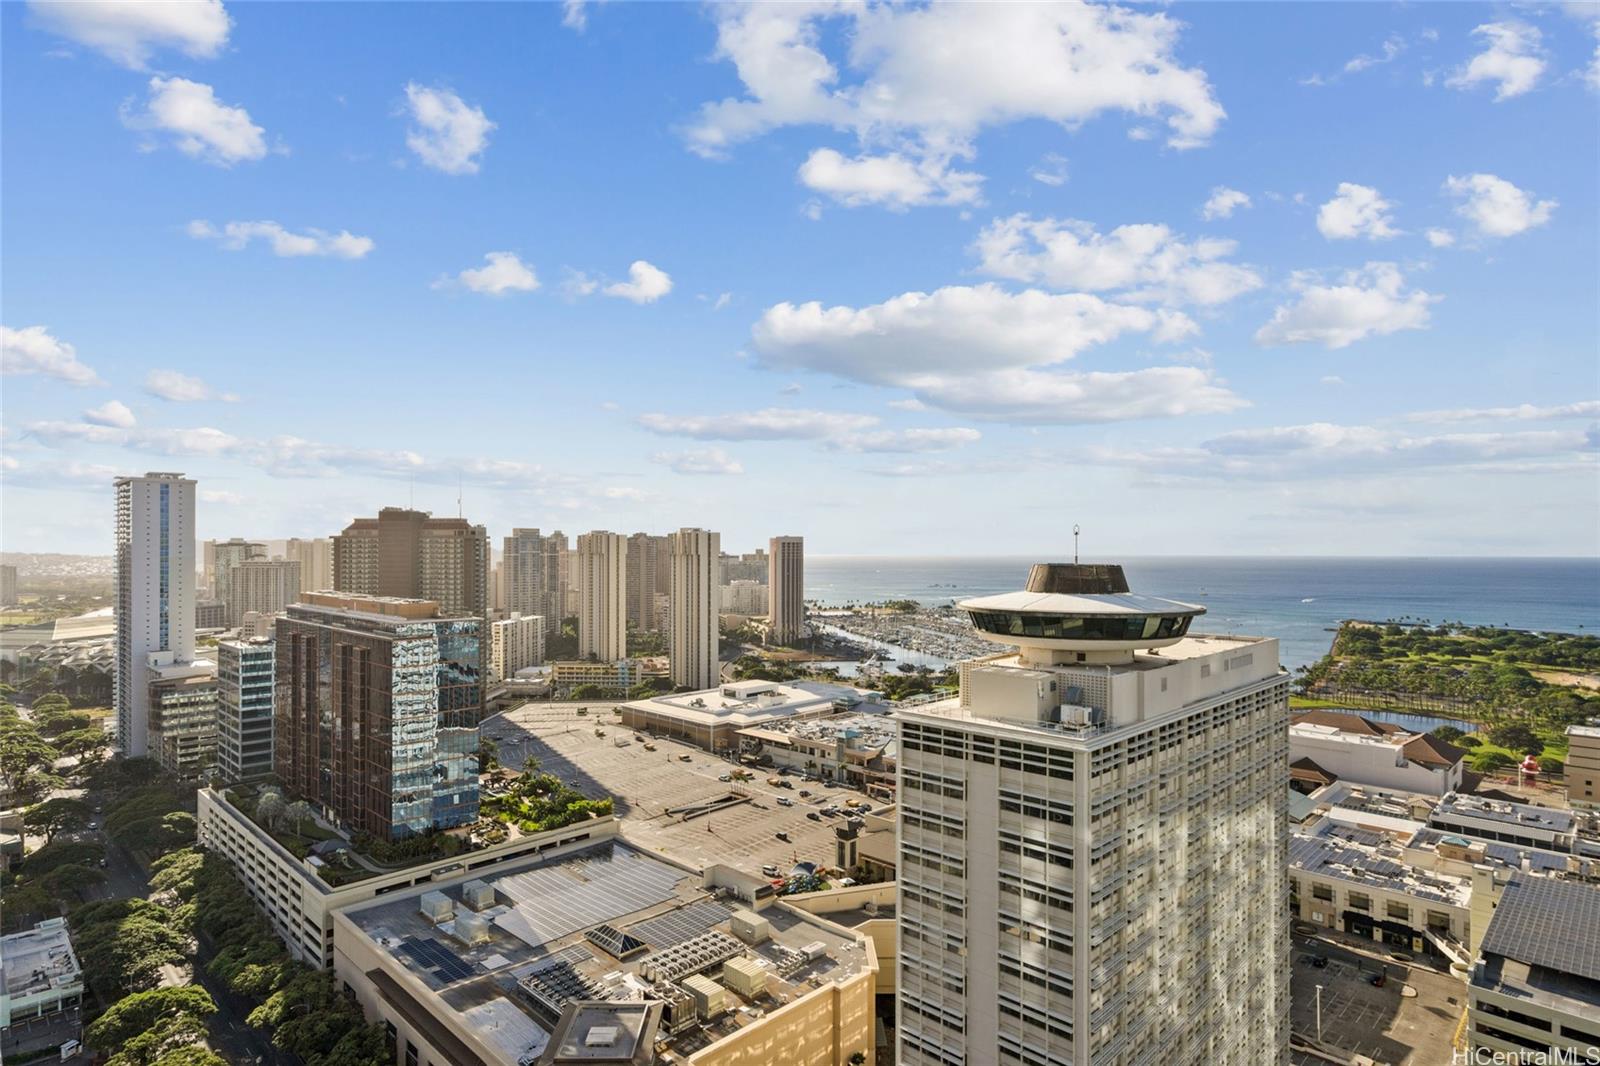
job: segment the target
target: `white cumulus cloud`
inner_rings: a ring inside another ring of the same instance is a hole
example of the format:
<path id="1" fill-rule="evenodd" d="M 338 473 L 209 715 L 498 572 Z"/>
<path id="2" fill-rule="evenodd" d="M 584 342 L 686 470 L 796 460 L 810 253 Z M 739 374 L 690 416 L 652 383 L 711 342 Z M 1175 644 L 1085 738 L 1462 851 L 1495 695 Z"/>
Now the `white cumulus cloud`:
<path id="1" fill-rule="evenodd" d="M 946 4 L 924 5 L 813 3 L 721 5 L 714 9 L 718 32 L 716 58 L 732 62 L 745 94 L 705 104 L 684 132 L 690 149 L 705 156 L 721 157 L 737 144 L 784 126 L 821 126 L 853 133 L 863 151 L 851 175 L 835 164 L 833 180 L 857 191 L 858 202 L 904 207 L 916 203 L 964 202 L 975 195 L 979 176 L 947 169 L 954 158 L 971 158 L 982 129 L 1038 119 L 1071 129 L 1104 114 L 1123 112 L 1148 134 L 1151 123 L 1166 122 L 1168 145 L 1186 149 L 1206 143 L 1225 116 L 1202 69 L 1184 65 L 1176 56 L 1181 24 L 1164 13 L 1140 13 L 1123 7 L 1080 4 Z M 881 188 L 886 162 L 897 156 L 895 188 L 915 190 L 911 199 L 883 194 L 867 198 L 858 187 Z"/>
<path id="2" fill-rule="evenodd" d="M 297 234 L 272 221 L 229 221 L 219 228 L 204 220 L 190 221 L 185 230 L 194 239 L 214 240 L 228 250 L 241 250 L 254 240 L 262 240 L 269 244 L 274 254 L 280 257 L 322 256 L 349 259 L 362 259 L 374 248 L 374 242 L 371 238 L 354 235 L 345 229 L 336 234 L 313 228 Z"/>
<path id="3" fill-rule="evenodd" d="M 1466 90 L 1486 81 L 1496 85 L 1495 100 L 1502 101 L 1526 93 L 1535 87 L 1548 65 L 1543 55 L 1542 36 L 1538 29 L 1524 22 L 1511 20 L 1481 24 L 1471 32 L 1486 42 L 1485 49 L 1456 71 L 1446 82 L 1449 87 Z"/>
<path id="4" fill-rule="evenodd" d="M 1321 205 L 1317 218 L 1317 226 L 1320 233 L 1330 240 L 1364 238 L 1371 240 L 1392 238 L 1401 232 L 1393 227 L 1390 215 L 1393 205 L 1384 199 L 1375 188 L 1348 182 L 1340 182 L 1333 199 Z"/>
<path id="5" fill-rule="evenodd" d="M 133 427 L 137 421 L 133 413 L 125 404 L 113 399 L 100 406 L 84 411 L 82 416 L 85 421 L 93 424 L 124 429 Z"/>
<path id="6" fill-rule="evenodd" d="M 768 408 L 722 415 L 673 415 L 651 413 L 640 416 L 638 421 L 644 428 L 659 434 L 705 440 L 818 440 L 846 435 L 875 426 L 879 420 L 874 416 L 791 408 Z"/>
<path id="7" fill-rule="evenodd" d="M 737 475 L 745 472 L 742 464 L 718 447 L 674 452 L 658 452 L 652 457 L 654 462 L 665 465 L 679 474 L 692 475 Z"/>
<path id="8" fill-rule="evenodd" d="M 1454 233 L 1447 229 L 1441 228 L 1430 228 L 1424 233 L 1429 245 L 1435 248 L 1446 248 L 1454 245 L 1456 239 Z"/>
<path id="9" fill-rule="evenodd" d="M 1068 181 L 1068 159 L 1056 153 L 1047 153 L 1036 165 L 1029 170 L 1029 176 L 1040 183 L 1053 187 L 1059 187 Z"/>
<path id="10" fill-rule="evenodd" d="M 1401 270 L 1392 262 L 1369 262 L 1363 268 L 1346 272 L 1338 284 L 1327 284 L 1314 273 L 1300 272 L 1290 282 L 1297 295 L 1295 302 L 1277 307 L 1274 317 L 1257 331 L 1254 338 L 1259 345 L 1272 346 L 1302 343 L 1318 343 L 1329 349 L 1340 349 L 1372 335 L 1388 335 L 1399 331 L 1427 328 L 1430 318 L 1429 305 L 1440 298 L 1419 290 L 1407 290 Z"/>
<path id="11" fill-rule="evenodd" d="M 603 289 L 606 294 L 626 299 L 638 304 L 652 303 L 669 293 L 673 285 L 670 275 L 643 259 L 632 262 L 629 269 L 629 281 L 610 284 Z"/>
<path id="12" fill-rule="evenodd" d="M 753 345 L 763 366 L 811 370 L 858 383 L 902 388 L 926 406 L 986 420 L 1034 424 L 1092 422 L 1227 411 L 1244 405 L 1209 370 L 1196 367 L 1156 367 L 1130 372 L 1066 372 L 1057 366 L 1090 349 L 1128 335 L 1146 335 L 1159 342 L 1179 341 L 1195 333 L 1196 324 L 1183 313 L 1109 302 L 1089 293 L 1007 292 L 993 285 L 945 287 L 932 293 L 910 292 L 865 308 L 784 303 L 769 308 L 753 328 Z"/>
<path id="13" fill-rule="evenodd" d="M 236 402 L 239 398 L 231 393 L 218 392 L 202 379 L 170 369 L 153 369 L 146 376 L 144 388 L 147 393 L 171 402 L 198 402 L 216 399 L 226 402 Z"/>
<path id="14" fill-rule="evenodd" d="M 1518 421 L 1584 419 L 1600 417 L 1600 399 L 1553 405 L 1520 404 L 1515 406 L 1487 408 L 1463 408 L 1418 412 L 1408 416 L 1408 420 L 1418 422 L 1491 421 L 1514 420 Z"/>
<path id="15" fill-rule="evenodd" d="M 974 245 L 983 273 L 1025 282 L 1046 284 L 1059 289 L 1124 292 L 1129 299 L 1210 305 L 1221 304 L 1263 284 L 1255 270 L 1223 260 L 1237 249 L 1235 241 L 1210 237 L 1187 242 L 1162 224 L 1123 225 L 1103 235 L 1087 222 L 1017 215 L 993 221 L 979 235 Z"/>
<path id="16" fill-rule="evenodd" d="M 496 251 L 485 254 L 486 266 L 463 270 L 453 278 L 445 278 L 435 283 L 435 288 L 443 288 L 455 284 L 475 292 L 501 297 L 510 292 L 534 291 L 541 286 L 533 268 L 521 260 L 516 253 L 508 251 Z"/>
<path id="17" fill-rule="evenodd" d="M 1535 200 L 1530 193 L 1495 175 L 1479 173 L 1461 177 L 1449 176 L 1444 187 L 1447 192 L 1462 201 L 1456 208 L 1457 214 L 1470 221 L 1481 236 L 1498 238 L 1513 236 L 1547 223 L 1558 205 L 1556 200 Z"/>
<path id="18" fill-rule="evenodd" d="M 1230 218 L 1238 208 L 1250 208 L 1252 204 L 1249 194 L 1224 186 L 1216 186 L 1200 211 L 1203 219 L 1210 220 Z"/>
<path id="19" fill-rule="evenodd" d="M 134 108 L 131 102 L 124 105 L 122 112 L 123 121 L 129 128 L 154 134 L 166 134 L 180 151 L 189 156 L 217 166 L 230 167 L 238 162 L 258 160 L 268 153 L 263 129 L 253 123 L 249 114 L 243 107 L 226 104 L 217 99 L 213 86 L 178 77 L 155 76 L 148 83 L 148 97 L 142 110 Z"/>
<path id="20" fill-rule="evenodd" d="M 490 132 L 497 127 L 480 108 L 468 104 L 452 91 L 410 83 L 406 85 L 407 108 L 411 123 L 406 136 L 407 146 L 428 166 L 448 174 L 457 175 L 477 173 Z"/>
<path id="21" fill-rule="evenodd" d="M 879 155 L 866 154 L 848 158 L 832 148 L 814 150 L 799 169 L 798 177 L 802 184 L 847 206 L 877 205 L 901 212 L 912 206 L 972 204 L 980 199 L 982 175 L 951 169 L 949 159 L 928 155 L 916 161 L 897 152 Z"/>
<path id="22" fill-rule="evenodd" d="M 29 8 L 41 27 L 99 52 L 128 68 L 144 70 L 156 48 L 173 48 L 196 60 L 216 57 L 226 45 L 231 22 L 220 0 L 30 0 Z"/>
<path id="23" fill-rule="evenodd" d="M 7 375 L 41 375 L 55 378 L 74 385 L 85 386 L 104 384 L 98 373 L 78 360 L 74 346 L 51 335 L 45 326 L 38 325 L 17 329 L 0 326 L 0 373 Z"/>

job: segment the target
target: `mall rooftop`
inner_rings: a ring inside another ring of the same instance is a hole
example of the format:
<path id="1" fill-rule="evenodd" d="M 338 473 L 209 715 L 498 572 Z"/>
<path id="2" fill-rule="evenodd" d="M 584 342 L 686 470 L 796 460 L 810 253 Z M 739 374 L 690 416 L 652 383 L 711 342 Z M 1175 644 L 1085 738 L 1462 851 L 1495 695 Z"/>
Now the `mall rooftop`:
<path id="1" fill-rule="evenodd" d="M 382 998 L 467 1060 L 508 1066 L 535 1061 L 629 1061 L 645 1027 L 656 1028 L 655 1047 L 665 1044 L 683 1058 L 740 1032 L 783 1006 L 876 969 L 876 958 L 866 938 L 776 902 L 756 913 L 724 891 L 703 888 L 704 877 L 613 840 L 555 859 L 508 865 L 486 875 L 422 884 L 338 913 L 338 967 L 370 983 Z M 664 1003 L 658 1019 L 625 1007 L 626 1019 L 605 1022 L 606 1004 Z"/>

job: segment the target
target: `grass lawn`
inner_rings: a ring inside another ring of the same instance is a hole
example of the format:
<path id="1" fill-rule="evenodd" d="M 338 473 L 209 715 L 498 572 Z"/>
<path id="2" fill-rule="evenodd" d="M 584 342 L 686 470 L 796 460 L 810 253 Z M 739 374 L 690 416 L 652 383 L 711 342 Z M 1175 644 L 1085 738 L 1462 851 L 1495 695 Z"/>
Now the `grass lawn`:
<path id="1" fill-rule="evenodd" d="M 1563 734 L 1555 734 L 1550 731 L 1538 731 L 1540 739 L 1544 741 L 1544 747 L 1536 757 L 1542 761 L 1546 759 L 1558 759 L 1564 764 L 1568 756 L 1568 740 Z M 1472 753 L 1483 752 L 1497 752 L 1507 756 L 1520 763 L 1523 758 L 1523 754 L 1495 744 L 1489 740 L 1486 734 L 1470 734 L 1482 742 L 1477 746 L 1469 749 L 1469 762 Z"/>

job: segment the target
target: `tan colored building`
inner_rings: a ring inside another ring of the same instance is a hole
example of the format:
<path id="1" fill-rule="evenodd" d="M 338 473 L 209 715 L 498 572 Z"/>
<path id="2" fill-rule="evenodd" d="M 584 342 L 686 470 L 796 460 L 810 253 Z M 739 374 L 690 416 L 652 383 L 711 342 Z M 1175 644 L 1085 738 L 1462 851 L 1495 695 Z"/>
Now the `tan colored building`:
<path id="1" fill-rule="evenodd" d="M 300 563 L 300 592 L 333 588 L 333 546 L 331 538 L 317 538 L 313 539 L 291 538 L 285 542 L 285 559 Z"/>
<path id="2" fill-rule="evenodd" d="M 338 910 L 332 919 L 335 976 L 395 1042 L 397 1061 L 426 1066 L 515 1066 L 522 1063 L 682 1063 L 691 1066 L 846 1066 L 854 1052 L 874 1062 L 876 981 L 880 969 L 874 937 L 776 900 L 763 882 L 754 902 L 712 893 L 718 875 L 697 872 L 613 840 L 551 857 L 498 866 L 488 873 L 468 870 Z M 756 892 L 756 882 L 734 890 Z"/>
<path id="3" fill-rule="evenodd" d="M 769 592 L 769 638 L 778 643 L 790 643 L 804 635 L 804 555 L 803 538 L 798 536 L 778 536 L 770 539 L 768 556 L 769 564 L 768 584 Z"/>
<path id="4" fill-rule="evenodd" d="M 720 580 L 720 534 L 702 529 L 684 528 L 670 535 L 671 573 L 669 648 L 672 680 L 675 687 L 708 688 L 718 683 Z"/>
<path id="5" fill-rule="evenodd" d="M 246 614 L 252 612 L 269 616 L 277 614 L 299 598 L 302 591 L 301 564 L 297 561 L 260 559 L 247 560 L 231 568 L 229 581 L 230 597 L 227 601 L 229 626 L 238 626 Z"/>
<path id="6" fill-rule="evenodd" d="M 1565 730 L 1569 741 L 1569 751 L 1564 770 L 1567 789 L 1568 804 L 1573 807 L 1600 808 L 1600 725 L 1572 725 Z"/>
<path id="7" fill-rule="evenodd" d="M 490 607 L 490 551 L 486 530 L 461 518 L 434 518 L 427 512 L 385 507 L 376 518 L 357 518 L 333 540 L 333 587 L 339 591 L 381 596 L 435 600 L 446 613 L 485 617 Z"/>
<path id="8" fill-rule="evenodd" d="M 627 538 L 626 585 L 626 611 L 628 624 L 640 631 L 656 631 L 659 627 L 659 615 L 656 609 L 657 596 L 670 594 L 670 551 L 667 537 L 637 532 Z"/>
<path id="9" fill-rule="evenodd" d="M 603 530 L 579 535 L 577 540 L 579 651 L 581 657 L 611 662 L 626 658 L 626 569 L 627 553 L 625 537 Z"/>

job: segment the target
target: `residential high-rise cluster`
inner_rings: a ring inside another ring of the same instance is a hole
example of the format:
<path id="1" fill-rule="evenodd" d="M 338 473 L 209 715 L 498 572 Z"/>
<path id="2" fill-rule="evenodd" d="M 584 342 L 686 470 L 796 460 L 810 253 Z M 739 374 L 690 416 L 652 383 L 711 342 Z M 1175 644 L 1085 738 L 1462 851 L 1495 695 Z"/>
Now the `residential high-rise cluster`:
<path id="1" fill-rule="evenodd" d="M 704 689 L 716 686 L 719 675 L 720 535 L 703 529 L 683 528 L 669 535 L 671 577 L 669 646 L 672 684 L 691 689 Z"/>
<path id="2" fill-rule="evenodd" d="M 804 625 L 804 575 L 803 538 L 798 536 L 781 536 L 770 539 L 768 552 L 769 564 L 768 591 L 770 636 L 776 643 L 790 643 L 802 637 Z"/>
<path id="3" fill-rule="evenodd" d="M 579 657 L 609 662 L 625 658 L 627 653 L 626 630 L 626 541 L 621 535 L 606 531 L 594 531 L 578 536 L 575 565 L 578 573 Z"/>

